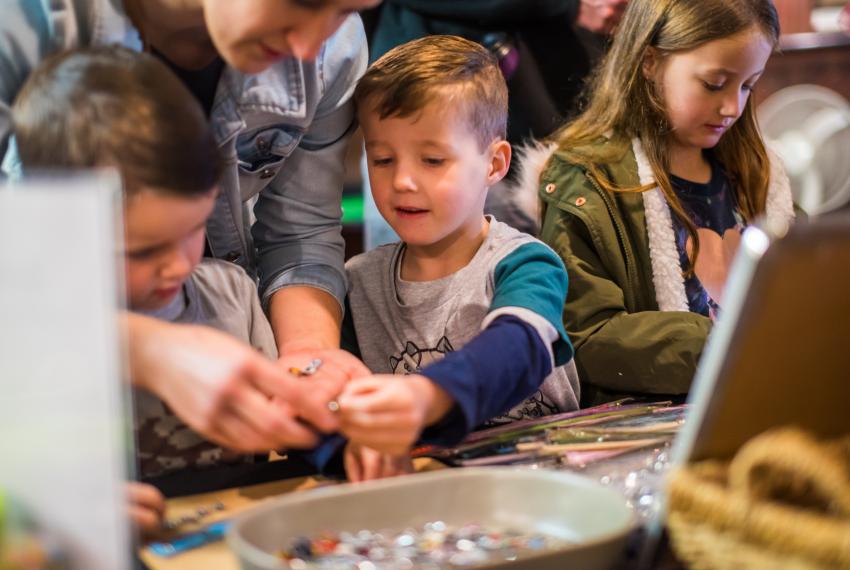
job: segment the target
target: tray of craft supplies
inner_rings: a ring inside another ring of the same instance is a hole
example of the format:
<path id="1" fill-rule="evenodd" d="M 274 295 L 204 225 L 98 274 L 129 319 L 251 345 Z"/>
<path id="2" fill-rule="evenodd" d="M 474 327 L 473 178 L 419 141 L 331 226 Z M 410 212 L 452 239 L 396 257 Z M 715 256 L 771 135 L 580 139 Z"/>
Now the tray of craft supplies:
<path id="1" fill-rule="evenodd" d="M 586 570 L 614 568 L 623 561 L 628 538 L 635 525 L 634 515 L 619 494 L 587 479 L 571 473 L 513 467 L 491 467 L 441 470 L 357 484 L 340 485 L 288 495 L 253 509 L 234 520 L 226 538 L 244 570 L 333 569 L 473 568 L 546 569 L 579 568 Z"/>
<path id="2" fill-rule="evenodd" d="M 664 446 L 670 443 L 684 423 L 688 405 L 673 405 L 669 402 L 638 403 L 630 398 L 572 412 L 519 421 L 475 432 L 454 448 L 426 446 L 414 450 L 414 457 L 432 457 L 453 466 L 466 467 L 529 465 L 540 467 L 569 468 L 609 461 L 613 458 L 641 449 Z"/>

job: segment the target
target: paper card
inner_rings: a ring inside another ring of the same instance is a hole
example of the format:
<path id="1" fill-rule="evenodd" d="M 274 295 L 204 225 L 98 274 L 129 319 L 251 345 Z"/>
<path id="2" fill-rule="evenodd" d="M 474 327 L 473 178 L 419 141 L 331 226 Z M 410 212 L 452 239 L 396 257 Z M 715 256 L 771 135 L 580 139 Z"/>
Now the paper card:
<path id="1" fill-rule="evenodd" d="M 120 222 L 120 183 L 117 176 L 106 173 L 77 178 L 49 179 L 0 189 L 0 458 L 0 488 L 22 503 L 49 532 L 58 538 L 73 568 L 113 570 L 130 567 L 128 523 L 123 510 L 129 438 L 116 312 L 121 303 L 119 250 Z"/>

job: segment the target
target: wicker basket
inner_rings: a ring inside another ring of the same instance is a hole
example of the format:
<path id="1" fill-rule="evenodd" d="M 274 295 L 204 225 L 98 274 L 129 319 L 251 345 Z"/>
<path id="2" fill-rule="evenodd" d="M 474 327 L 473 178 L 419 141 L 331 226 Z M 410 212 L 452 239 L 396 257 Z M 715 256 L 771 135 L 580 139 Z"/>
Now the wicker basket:
<path id="1" fill-rule="evenodd" d="M 673 473 L 670 481 L 668 523 L 673 548 L 680 560 L 695 569 L 850 569 L 850 437 L 825 444 L 816 441 L 797 428 L 785 428 L 764 433 L 744 445 L 730 463 L 708 461 L 690 465 Z"/>

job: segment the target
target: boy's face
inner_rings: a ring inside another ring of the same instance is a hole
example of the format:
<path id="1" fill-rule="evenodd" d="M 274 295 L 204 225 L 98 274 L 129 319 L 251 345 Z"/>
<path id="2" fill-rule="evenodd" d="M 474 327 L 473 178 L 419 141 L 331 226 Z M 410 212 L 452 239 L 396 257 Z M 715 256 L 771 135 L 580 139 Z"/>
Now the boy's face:
<path id="1" fill-rule="evenodd" d="M 468 124 L 444 97 L 437 96 L 418 113 L 405 118 L 391 117 L 381 120 L 368 100 L 358 115 L 365 140 L 371 190 L 377 207 L 382 215 L 407 245 L 425 247 L 452 243 L 460 236 L 478 236 L 482 230 L 484 201 L 488 187 L 497 182 L 505 175 L 510 161 L 510 144 L 498 139 L 482 150 L 474 133 Z"/>
<path id="2" fill-rule="evenodd" d="M 215 188 L 206 194 L 191 198 L 179 197 L 149 189 L 143 189 L 130 197 L 125 207 L 125 257 L 128 305 L 131 310 L 149 310 L 161 308 L 173 300 L 184 282 L 199 262 L 203 254 L 206 222 L 213 209 L 216 195 Z"/>

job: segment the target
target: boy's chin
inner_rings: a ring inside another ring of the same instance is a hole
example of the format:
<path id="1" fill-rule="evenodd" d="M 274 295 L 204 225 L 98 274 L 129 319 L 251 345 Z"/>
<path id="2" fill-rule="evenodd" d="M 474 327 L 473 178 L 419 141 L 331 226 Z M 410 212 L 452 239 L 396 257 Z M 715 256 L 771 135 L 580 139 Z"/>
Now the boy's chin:
<path id="1" fill-rule="evenodd" d="M 130 310 L 135 311 L 142 311 L 146 312 L 155 311 L 165 308 L 167 306 L 173 301 L 179 290 L 167 295 L 152 294 L 144 298 L 136 301 L 130 300 L 128 303 Z"/>

